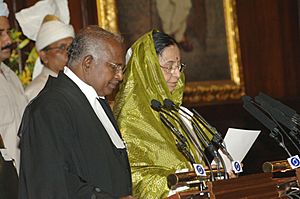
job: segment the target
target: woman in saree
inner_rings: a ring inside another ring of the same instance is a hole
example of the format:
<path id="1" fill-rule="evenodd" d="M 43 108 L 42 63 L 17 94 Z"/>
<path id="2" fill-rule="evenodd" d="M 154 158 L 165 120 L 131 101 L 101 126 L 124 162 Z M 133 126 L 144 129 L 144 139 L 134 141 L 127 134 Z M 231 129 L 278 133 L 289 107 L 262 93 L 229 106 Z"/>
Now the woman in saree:
<path id="1" fill-rule="evenodd" d="M 121 84 L 115 100 L 114 112 L 124 139 L 128 147 L 129 160 L 131 165 L 133 185 L 133 195 L 139 198 L 164 198 L 168 196 L 170 190 L 168 189 L 166 176 L 182 169 L 192 169 L 192 165 L 177 148 L 175 142 L 176 138 L 166 126 L 164 126 L 160 119 L 159 113 L 151 108 L 151 100 L 154 99 L 161 102 L 165 99 L 171 99 L 177 106 L 182 103 L 184 87 L 184 82 L 183 65 L 181 61 L 180 50 L 175 40 L 170 36 L 158 31 L 154 30 L 145 34 L 136 41 L 129 50 L 127 54 L 128 62 L 123 81 Z M 201 163 L 201 159 L 197 153 L 195 148 L 189 139 L 188 149 L 194 158 L 196 163 Z M 187 137 L 180 125 L 175 124 L 177 129 Z"/>

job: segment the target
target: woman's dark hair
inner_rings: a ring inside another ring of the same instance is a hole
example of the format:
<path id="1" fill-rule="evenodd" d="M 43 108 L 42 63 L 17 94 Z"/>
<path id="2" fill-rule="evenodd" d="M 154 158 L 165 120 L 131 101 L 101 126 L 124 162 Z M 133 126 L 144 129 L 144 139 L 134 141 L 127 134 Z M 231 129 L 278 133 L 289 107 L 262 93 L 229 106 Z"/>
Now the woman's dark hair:
<path id="1" fill-rule="evenodd" d="M 175 39 L 170 36 L 169 35 L 162 32 L 157 31 L 153 31 L 152 34 L 153 39 L 154 43 L 154 45 L 157 55 L 160 55 L 165 48 L 172 45 L 177 45 L 178 47 L 178 44 Z"/>

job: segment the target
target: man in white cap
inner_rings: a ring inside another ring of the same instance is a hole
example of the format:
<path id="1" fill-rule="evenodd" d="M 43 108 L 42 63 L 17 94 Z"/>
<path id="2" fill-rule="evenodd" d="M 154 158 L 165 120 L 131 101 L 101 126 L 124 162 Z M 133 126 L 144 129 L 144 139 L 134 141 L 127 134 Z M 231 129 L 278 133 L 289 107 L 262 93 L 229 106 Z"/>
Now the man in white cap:
<path id="1" fill-rule="evenodd" d="M 25 90 L 25 94 L 30 102 L 40 92 L 45 85 L 49 75 L 57 78 L 59 71 L 63 69 L 67 62 L 67 49 L 70 45 L 74 37 L 74 32 L 73 27 L 62 22 L 58 20 L 58 18 L 53 15 L 47 15 L 44 19 L 44 21 L 37 36 L 36 43 L 36 48 L 38 52 L 40 59 L 44 66 L 41 73 L 27 86 Z"/>
<path id="2" fill-rule="evenodd" d="M 69 18 L 65 19 L 60 12 L 62 12 L 66 15 L 66 11 L 68 16 L 67 0 L 61 1 L 47 0 L 45 1 L 41 1 L 37 3 L 33 6 L 29 8 L 23 10 L 16 14 L 16 17 L 25 35 L 30 38 L 36 41 L 36 48 L 38 52 L 40 60 L 38 58 L 36 65 L 43 64 L 42 70 L 40 74 L 27 86 L 25 90 L 25 94 L 29 101 L 36 97 L 45 85 L 49 75 L 57 77 L 59 71 L 63 69 L 67 62 L 67 49 L 70 45 L 74 37 L 74 30 L 72 26 L 60 20 L 58 16 L 62 16 L 63 20 L 67 22 L 69 21 Z M 36 22 L 41 24 L 39 29 L 31 28 L 30 24 L 34 22 L 30 20 L 33 15 Z M 45 13 L 53 13 L 46 15 L 45 17 Z M 57 10 L 61 10 L 58 13 Z M 34 33 L 34 36 L 30 35 Z"/>
<path id="3" fill-rule="evenodd" d="M 17 134 L 21 120 L 22 115 L 24 110 L 27 103 L 23 88 L 18 78 L 14 72 L 7 66 L 2 62 L 9 58 L 11 54 L 11 48 L 12 41 L 9 34 L 10 28 L 9 22 L 7 17 L 9 13 L 6 3 L 0 0 L 0 134 L 4 143 L 5 149 L 0 149 L 3 158 L 6 161 L 14 160 L 16 169 L 19 170 L 19 158 L 20 154 L 18 145 L 19 141 Z"/>

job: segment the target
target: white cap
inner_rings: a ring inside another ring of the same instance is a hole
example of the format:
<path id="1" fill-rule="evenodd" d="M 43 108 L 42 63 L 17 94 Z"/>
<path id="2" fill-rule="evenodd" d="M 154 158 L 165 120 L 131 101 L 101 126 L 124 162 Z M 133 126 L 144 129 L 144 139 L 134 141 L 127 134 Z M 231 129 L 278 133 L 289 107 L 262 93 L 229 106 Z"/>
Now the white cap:
<path id="1" fill-rule="evenodd" d="M 68 0 L 41 0 L 31 7 L 22 10 L 16 14 L 16 18 L 20 25 L 22 29 L 22 31 L 28 38 L 32 40 L 37 41 L 38 34 L 42 31 L 44 35 L 45 34 L 42 30 L 44 24 L 48 23 L 43 23 L 45 16 L 50 15 L 54 15 L 59 19 L 61 24 L 54 23 L 53 29 L 59 28 L 62 29 L 64 23 L 67 32 L 70 30 L 70 25 L 68 25 L 70 20 L 68 5 Z M 51 31 L 46 37 L 52 36 L 53 32 Z M 66 37 L 58 37 L 57 41 Z M 51 25 L 47 25 L 47 29 L 48 31 Z M 66 36 L 74 36 L 74 30 L 72 34 Z M 56 41 L 52 41 L 52 43 L 54 42 Z M 40 37 L 43 38 L 45 37 Z"/>
<path id="2" fill-rule="evenodd" d="M 8 17 L 9 13 L 9 11 L 6 3 L 2 0 L 0 0 L 0 16 L 3 16 Z"/>
<path id="3" fill-rule="evenodd" d="M 73 26 L 69 25 L 70 19 L 68 5 L 68 0 L 41 0 L 31 7 L 22 10 L 16 14 L 16 18 L 22 30 L 23 34 L 27 36 L 30 40 L 36 41 L 36 48 L 38 52 L 47 46 L 59 40 L 69 37 L 74 37 L 74 33 Z M 42 65 L 38 59 L 34 67 L 33 74 L 33 79 L 37 76 L 42 69 Z"/>
<path id="4" fill-rule="evenodd" d="M 64 23 L 56 19 L 53 20 L 47 21 L 42 24 L 40 29 L 37 35 L 36 40 L 36 47 L 37 51 L 39 51 L 51 44 L 57 41 L 65 38 L 70 37 L 74 38 L 74 30 L 72 26 Z M 51 16 L 53 15 L 47 15 L 46 18 Z"/>

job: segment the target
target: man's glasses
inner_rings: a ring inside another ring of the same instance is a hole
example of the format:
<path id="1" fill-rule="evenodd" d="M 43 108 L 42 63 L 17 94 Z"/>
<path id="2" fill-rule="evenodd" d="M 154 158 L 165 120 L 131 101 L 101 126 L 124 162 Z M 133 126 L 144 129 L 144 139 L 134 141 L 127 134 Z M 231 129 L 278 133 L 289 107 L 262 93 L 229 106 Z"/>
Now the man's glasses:
<path id="1" fill-rule="evenodd" d="M 63 44 L 60 45 L 55 47 L 47 47 L 43 50 L 45 51 L 56 50 L 63 52 L 63 51 L 67 51 L 67 50 L 69 47 L 69 45 Z"/>
<path id="2" fill-rule="evenodd" d="M 172 74 L 174 73 L 177 68 L 180 72 L 183 72 L 186 67 L 186 64 L 182 63 L 179 63 L 175 65 L 171 63 L 167 63 L 165 66 L 161 66 L 161 68 L 163 68 L 167 73 Z"/>
<path id="3" fill-rule="evenodd" d="M 107 62 L 111 67 L 116 75 L 117 72 L 121 72 L 124 73 L 126 69 L 126 66 L 121 64 L 111 63 L 113 62 Z"/>

